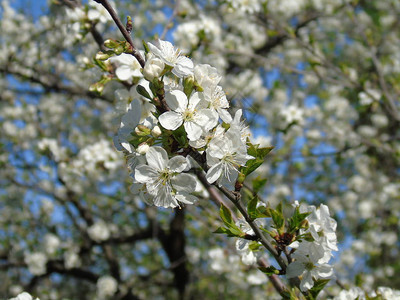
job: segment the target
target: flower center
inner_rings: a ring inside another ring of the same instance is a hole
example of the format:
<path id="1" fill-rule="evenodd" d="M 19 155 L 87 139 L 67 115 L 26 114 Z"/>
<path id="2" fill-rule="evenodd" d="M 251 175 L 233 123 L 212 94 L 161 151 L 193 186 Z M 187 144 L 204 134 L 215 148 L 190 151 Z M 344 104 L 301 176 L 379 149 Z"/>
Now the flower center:
<path id="1" fill-rule="evenodd" d="M 305 269 L 309 271 L 310 271 L 315 268 L 314 264 L 311 262 L 307 262 L 305 265 Z"/>
<path id="2" fill-rule="evenodd" d="M 186 123 L 188 121 L 192 121 L 194 120 L 195 112 L 195 111 L 187 109 L 183 112 L 183 119 Z"/>
<path id="3" fill-rule="evenodd" d="M 172 175 L 168 169 L 163 169 L 159 174 L 158 180 L 157 181 L 157 185 L 161 184 L 165 186 L 169 181 Z"/>

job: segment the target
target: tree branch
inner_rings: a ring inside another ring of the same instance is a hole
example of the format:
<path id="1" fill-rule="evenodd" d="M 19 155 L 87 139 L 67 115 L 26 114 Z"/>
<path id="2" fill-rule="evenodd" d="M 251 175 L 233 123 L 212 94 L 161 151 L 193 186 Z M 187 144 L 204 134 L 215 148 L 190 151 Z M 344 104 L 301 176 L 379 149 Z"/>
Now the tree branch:
<path id="1" fill-rule="evenodd" d="M 121 21 L 113 8 L 107 0 L 92 0 L 104 6 L 104 8 L 108 11 L 115 23 L 126 40 L 129 44 L 130 44 L 132 53 L 131 53 L 138 61 L 142 67 L 142 69 L 145 65 L 145 62 L 140 53 L 136 48 L 130 35 Z"/>

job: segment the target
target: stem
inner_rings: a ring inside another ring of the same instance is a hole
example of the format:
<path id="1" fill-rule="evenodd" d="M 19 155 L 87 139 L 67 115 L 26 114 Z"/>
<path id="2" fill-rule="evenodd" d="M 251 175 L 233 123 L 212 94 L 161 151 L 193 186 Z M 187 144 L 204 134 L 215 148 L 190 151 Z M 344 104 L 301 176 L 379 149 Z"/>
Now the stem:
<path id="1" fill-rule="evenodd" d="M 145 62 L 140 53 L 136 48 L 134 45 L 133 41 L 129 33 L 124 26 L 113 8 L 109 3 L 107 0 L 93 0 L 96 2 L 102 5 L 109 13 L 117 26 L 128 43 L 130 44 L 132 52 L 131 54 L 137 59 L 143 69 L 144 65 L 145 67 Z"/>

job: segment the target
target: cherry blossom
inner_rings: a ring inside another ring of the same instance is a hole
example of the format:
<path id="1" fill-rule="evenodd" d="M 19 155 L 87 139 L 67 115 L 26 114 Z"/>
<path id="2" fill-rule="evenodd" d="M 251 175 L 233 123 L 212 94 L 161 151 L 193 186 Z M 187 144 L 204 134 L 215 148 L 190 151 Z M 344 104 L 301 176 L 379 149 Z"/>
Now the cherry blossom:
<path id="1" fill-rule="evenodd" d="M 147 165 L 142 164 L 137 166 L 135 169 L 134 176 L 137 181 L 138 182 L 146 185 L 147 192 L 152 196 L 154 205 L 164 207 L 166 208 L 179 206 L 179 202 L 187 204 L 192 204 L 197 201 L 197 197 L 190 194 L 195 191 L 196 185 L 196 181 L 192 175 L 183 173 L 182 172 L 187 166 L 186 158 L 182 156 L 175 156 L 169 159 L 166 151 L 162 148 L 157 146 L 152 146 L 146 153 L 146 157 Z"/>
<path id="2" fill-rule="evenodd" d="M 149 48 L 154 55 L 158 57 L 167 65 L 173 67 L 172 73 L 179 77 L 184 77 L 193 74 L 193 62 L 188 58 L 182 55 L 180 50 L 176 49 L 170 42 L 161 40 L 157 40 L 155 45 L 148 43 Z"/>
<path id="3" fill-rule="evenodd" d="M 207 102 L 203 99 L 199 93 L 195 93 L 188 99 L 184 93 L 178 90 L 175 90 L 166 94 L 166 101 L 168 105 L 172 110 L 164 113 L 159 117 L 160 124 L 165 128 L 171 130 L 175 130 L 183 124 L 189 140 L 195 141 L 195 140 L 199 139 L 203 132 L 211 129 L 217 125 L 218 119 L 218 114 L 214 111 L 207 108 Z"/>

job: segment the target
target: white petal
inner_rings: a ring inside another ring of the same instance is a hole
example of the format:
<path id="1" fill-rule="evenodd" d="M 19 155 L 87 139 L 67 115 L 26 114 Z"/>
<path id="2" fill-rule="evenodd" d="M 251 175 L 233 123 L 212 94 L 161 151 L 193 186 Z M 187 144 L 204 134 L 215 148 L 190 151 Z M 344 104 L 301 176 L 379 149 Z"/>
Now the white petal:
<path id="1" fill-rule="evenodd" d="M 247 251 L 249 249 L 248 244 L 249 246 L 249 242 L 247 240 L 240 238 L 238 240 L 237 238 L 236 245 L 236 250 L 239 251 Z"/>
<path id="2" fill-rule="evenodd" d="M 210 184 L 215 182 L 221 176 L 222 170 L 221 162 L 211 167 L 208 171 L 206 175 L 206 178 L 207 180 Z"/>
<path id="3" fill-rule="evenodd" d="M 187 204 L 193 204 L 198 201 L 198 198 L 196 196 L 188 194 L 189 193 L 177 193 L 175 196 L 176 199 L 181 202 Z"/>
<path id="4" fill-rule="evenodd" d="M 203 100 L 199 93 L 196 92 L 190 97 L 188 106 L 192 111 L 194 108 L 198 109 L 205 108 L 207 104 L 206 101 Z M 203 101 L 204 105 L 202 105 L 202 104 Z"/>
<path id="5" fill-rule="evenodd" d="M 151 52 L 155 55 L 161 57 L 162 55 L 162 53 L 160 49 L 159 50 L 160 42 L 164 42 L 165 41 L 158 40 L 157 42 L 156 40 L 156 45 L 151 44 L 153 43 L 148 42 L 147 44 Z"/>
<path id="6" fill-rule="evenodd" d="M 162 148 L 158 146 L 153 146 L 147 151 L 146 155 L 146 159 L 149 166 L 157 170 L 158 171 L 164 170 L 167 166 L 168 160 L 168 156 L 166 151 Z"/>
<path id="7" fill-rule="evenodd" d="M 221 109 L 221 108 L 217 110 L 219 115 L 223 122 L 228 123 L 228 124 L 232 122 L 232 118 L 230 114 L 227 109 Z"/>
<path id="8" fill-rule="evenodd" d="M 158 176 L 158 174 L 155 169 L 149 166 L 145 165 L 140 165 L 136 167 L 134 175 L 135 180 L 136 180 L 140 183 L 149 183 L 154 182 L 154 181 Z"/>
<path id="9" fill-rule="evenodd" d="M 165 128 L 169 130 L 175 130 L 180 126 L 182 125 L 183 121 L 182 115 L 173 111 L 168 111 L 159 116 L 159 121 L 161 125 Z"/>
<path id="10" fill-rule="evenodd" d="M 127 81 L 133 77 L 132 72 L 132 70 L 130 66 L 126 65 L 121 65 L 116 69 L 115 73 L 119 80 L 120 79 L 122 81 Z"/>
<path id="11" fill-rule="evenodd" d="M 203 130 L 201 126 L 193 122 L 185 122 L 184 125 L 185 130 L 187 133 L 188 139 L 192 141 L 198 140 L 201 136 L 203 132 Z"/>
<path id="12" fill-rule="evenodd" d="M 185 169 L 187 165 L 187 161 L 185 157 L 179 155 L 179 156 L 172 157 L 169 161 L 168 166 L 170 171 L 172 172 L 176 172 L 180 173 Z"/>
<path id="13" fill-rule="evenodd" d="M 303 276 L 302 281 L 301 279 L 300 287 L 301 291 L 305 292 L 306 291 L 312 288 L 314 284 L 312 277 L 310 273 L 311 272 L 306 272 Z"/>
<path id="14" fill-rule="evenodd" d="M 196 181 L 194 177 L 193 176 L 189 174 L 184 173 L 178 175 L 171 179 L 171 183 L 173 187 L 178 191 L 176 192 L 182 192 L 191 193 L 195 191 L 196 187 Z"/>
<path id="15" fill-rule="evenodd" d="M 257 262 L 257 258 L 252 251 L 250 251 L 242 253 L 241 258 L 243 263 L 250 266 L 251 265 L 255 264 Z"/>
<path id="16" fill-rule="evenodd" d="M 178 77 L 184 77 L 193 74 L 193 62 L 188 58 L 184 56 L 179 56 L 176 62 L 176 64 L 172 72 L 174 74 Z"/>
<path id="17" fill-rule="evenodd" d="M 171 191 L 169 187 L 168 189 L 169 186 L 165 186 L 164 188 L 159 189 L 154 199 L 154 205 L 161 207 L 167 208 L 171 207 L 172 208 L 179 206 L 179 205 L 176 199 L 171 195 Z"/>
<path id="18" fill-rule="evenodd" d="M 209 109 L 200 109 L 196 115 L 195 121 L 207 131 L 212 129 L 217 125 L 218 121 L 218 114 L 215 110 Z"/>
<path id="19" fill-rule="evenodd" d="M 331 265 L 327 264 L 323 264 L 314 269 L 318 276 L 324 278 L 328 278 L 332 276 L 333 274 L 333 267 Z"/>
<path id="20" fill-rule="evenodd" d="M 304 264 L 298 261 L 293 261 L 295 262 L 290 263 L 288 267 L 287 266 L 286 274 L 287 278 L 291 278 L 299 276 L 305 271 L 305 267 Z"/>
<path id="21" fill-rule="evenodd" d="M 186 109 L 188 105 L 188 101 L 187 97 L 182 91 L 178 90 L 174 90 L 166 94 L 165 99 L 167 104 L 170 109 L 178 112 L 182 112 Z"/>
<path id="22" fill-rule="evenodd" d="M 121 120 L 121 127 L 128 127 L 132 129 L 132 132 L 138 124 L 140 120 L 141 116 L 141 103 L 137 100 L 133 100 L 129 105 L 128 110 Z"/>

